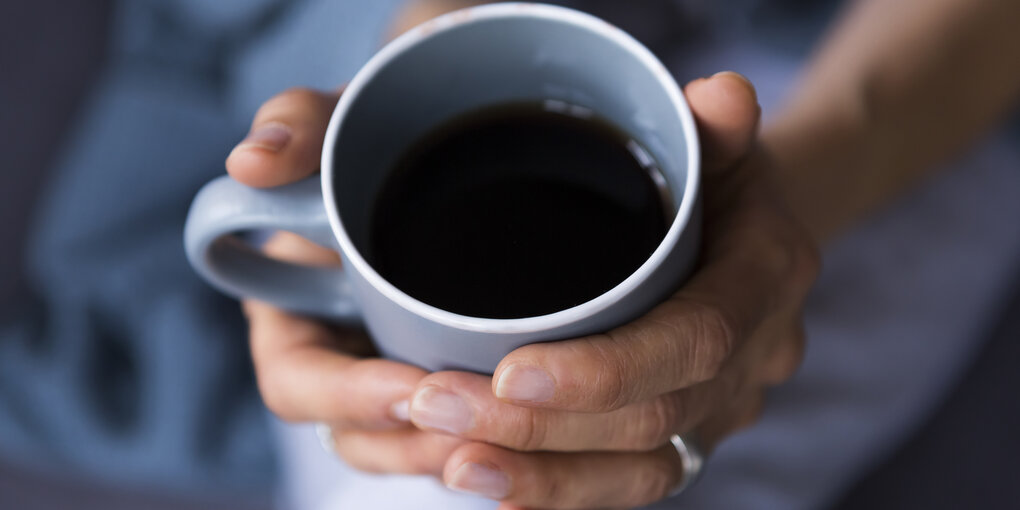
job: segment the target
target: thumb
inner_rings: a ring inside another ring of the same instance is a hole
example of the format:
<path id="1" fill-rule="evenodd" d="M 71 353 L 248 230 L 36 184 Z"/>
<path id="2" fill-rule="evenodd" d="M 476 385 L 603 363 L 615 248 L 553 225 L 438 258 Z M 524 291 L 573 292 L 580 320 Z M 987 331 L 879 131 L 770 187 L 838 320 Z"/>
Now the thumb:
<path id="1" fill-rule="evenodd" d="M 696 80 L 685 86 L 685 93 L 697 123 L 703 151 L 703 169 L 706 174 L 717 173 L 731 166 L 745 156 L 750 150 L 756 135 L 761 111 L 754 88 L 748 79 L 737 73 L 725 70 L 709 78 Z"/>
<path id="2" fill-rule="evenodd" d="M 315 173 L 319 168 L 320 157 L 329 120 L 341 92 L 322 92 L 300 88 L 294 88 L 283 92 L 265 102 L 256 113 L 249 135 L 232 150 L 226 161 L 226 167 L 229 174 L 241 183 L 256 187 L 273 187 L 298 181 Z"/>

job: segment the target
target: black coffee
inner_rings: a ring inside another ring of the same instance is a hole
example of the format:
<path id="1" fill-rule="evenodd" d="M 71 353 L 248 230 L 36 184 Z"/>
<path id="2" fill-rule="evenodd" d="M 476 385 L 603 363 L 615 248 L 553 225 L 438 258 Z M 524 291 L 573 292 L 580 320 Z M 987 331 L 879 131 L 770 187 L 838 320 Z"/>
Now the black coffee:
<path id="1" fill-rule="evenodd" d="M 556 103 L 527 103 L 491 107 L 451 119 L 415 143 L 400 158 L 376 200 L 370 231 L 368 260 L 386 280 L 416 299 L 453 313 L 486 318 L 522 318 L 552 313 L 589 301 L 623 281 L 646 260 L 662 240 L 672 216 L 663 193 L 652 176 L 659 174 L 645 152 L 629 137 L 587 110 Z"/>

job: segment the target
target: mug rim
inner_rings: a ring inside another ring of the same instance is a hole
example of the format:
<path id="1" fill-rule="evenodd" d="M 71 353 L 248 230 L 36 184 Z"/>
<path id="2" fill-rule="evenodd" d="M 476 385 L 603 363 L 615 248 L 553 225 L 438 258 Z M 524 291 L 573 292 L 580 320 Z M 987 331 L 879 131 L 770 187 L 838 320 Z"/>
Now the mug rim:
<path id="1" fill-rule="evenodd" d="M 412 29 L 387 44 L 364 65 L 346 87 L 332 115 L 325 137 L 321 165 L 321 186 L 329 223 L 342 253 L 351 267 L 345 267 L 344 271 L 356 271 L 377 291 L 393 302 L 410 312 L 434 322 L 463 330 L 501 334 L 516 334 L 556 329 L 576 322 L 606 310 L 635 290 L 662 265 L 672 252 L 695 213 L 696 202 L 700 192 L 700 145 L 694 118 L 677 82 L 657 57 L 641 43 L 619 28 L 597 17 L 569 8 L 535 3 L 509 2 L 470 7 L 439 16 Z M 458 27 L 480 21 L 502 18 L 540 18 L 566 23 L 589 30 L 614 42 L 640 61 L 653 75 L 669 97 L 681 122 L 687 147 L 687 176 L 683 195 L 677 206 L 676 214 L 665 236 L 650 256 L 624 280 L 599 296 L 569 308 L 545 315 L 507 319 L 486 318 L 463 315 L 441 309 L 412 297 L 383 278 L 359 252 L 344 227 L 334 196 L 333 178 L 335 146 L 349 109 L 359 94 L 385 66 L 400 55 L 425 40 Z"/>

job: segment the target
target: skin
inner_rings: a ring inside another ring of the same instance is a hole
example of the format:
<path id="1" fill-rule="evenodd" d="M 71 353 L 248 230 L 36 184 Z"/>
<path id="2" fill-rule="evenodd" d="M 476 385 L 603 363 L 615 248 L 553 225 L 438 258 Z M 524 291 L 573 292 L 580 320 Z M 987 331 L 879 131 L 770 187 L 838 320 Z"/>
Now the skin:
<path id="1" fill-rule="evenodd" d="M 851 4 L 819 49 L 774 122 L 763 129 L 762 140 L 776 159 L 777 179 L 784 198 L 796 215 L 820 241 L 826 240 L 892 200 L 938 169 L 938 165 L 959 153 L 1015 111 L 1020 93 L 1020 2 L 993 0 L 860 0 Z"/>
<path id="2" fill-rule="evenodd" d="M 586 338 L 523 347 L 504 358 L 492 377 L 456 372 L 427 373 L 417 368 L 376 358 L 364 332 L 338 329 L 251 300 L 244 303 L 251 327 L 251 349 L 260 389 L 268 407 L 285 420 L 326 422 L 333 427 L 337 454 L 352 466 L 369 472 L 427 474 L 441 477 L 448 486 L 503 501 L 501 508 L 626 508 L 658 501 L 680 482 L 682 472 L 676 452 L 666 443 L 671 433 L 697 434 L 708 447 L 758 419 L 766 389 L 791 377 L 803 356 L 802 306 L 820 266 L 816 244 L 892 198 L 1000 118 L 1020 92 L 1020 59 L 1020 3 L 988 0 L 866 0 L 855 4 L 824 46 L 776 122 L 759 132 L 759 109 L 753 87 L 740 75 L 728 72 L 691 82 L 684 88 L 704 144 L 705 242 L 700 270 L 674 296 L 631 324 Z M 231 153 L 226 166 L 232 177 L 248 185 L 271 188 L 315 173 L 327 121 L 340 93 L 294 89 L 269 100 L 254 117 L 252 134 Z M 289 234 L 280 234 L 265 247 L 273 257 L 311 264 L 338 264 L 337 255 Z M 459 2 L 421 2 L 400 19 L 405 26 L 463 4 Z M 520 373 L 543 374 L 547 385 L 521 384 Z M 949 115 L 954 122 L 932 122 Z M 273 136 L 259 136 L 268 125 Z M 975 52 L 980 58 L 955 58 Z"/>
<path id="3" fill-rule="evenodd" d="M 517 505 L 542 508 L 589 508 L 595 504 L 624 507 L 661 500 L 681 479 L 682 471 L 675 451 L 667 444 L 670 434 L 696 432 L 708 446 L 755 420 L 762 406 L 764 389 L 791 376 L 804 351 L 799 310 L 817 272 L 818 257 L 810 238 L 772 197 L 763 156 L 754 144 L 759 111 L 751 84 L 732 72 L 688 84 L 686 90 L 705 145 L 706 262 L 683 289 L 639 320 L 601 335 L 518 349 L 503 360 L 492 377 L 456 372 L 427 373 L 414 367 L 371 357 L 370 344 L 361 332 L 340 330 L 252 301 L 244 303 L 251 325 L 251 347 L 261 392 L 270 409 L 289 421 L 323 421 L 334 427 L 337 453 L 356 468 L 381 473 L 422 473 L 442 476 L 449 485 Z M 282 148 L 248 140 L 236 149 L 227 162 L 232 176 L 250 185 L 274 186 L 314 173 L 328 114 L 339 95 L 294 89 L 269 101 L 256 116 L 255 126 L 289 127 L 291 137 Z M 265 247 L 268 253 L 282 259 L 311 264 L 337 264 L 336 255 L 291 235 L 278 235 Z M 514 383 L 501 378 L 520 367 L 543 370 L 554 383 L 541 401 L 512 399 Z M 471 416 L 459 426 L 436 422 L 437 402 L 452 399 Z M 472 487 L 467 475 L 482 465 L 498 483 Z"/>

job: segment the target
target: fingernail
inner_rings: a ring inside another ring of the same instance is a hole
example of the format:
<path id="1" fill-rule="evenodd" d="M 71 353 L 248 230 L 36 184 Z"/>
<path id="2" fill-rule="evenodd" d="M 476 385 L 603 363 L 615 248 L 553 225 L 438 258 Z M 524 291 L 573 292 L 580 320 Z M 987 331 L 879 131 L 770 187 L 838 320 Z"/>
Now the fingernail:
<path id="1" fill-rule="evenodd" d="M 502 471 L 474 463 L 466 463 L 457 469 L 447 486 L 452 490 L 477 495 L 496 500 L 505 499 L 509 494 L 510 480 Z"/>
<path id="2" fill-rule="evenodd" d="M 498 398 L 523 402 L 544 402 L 549 400 L 554 396 L 555 385 L 550 375 L 544 370 L 532 367 L 520 365 L 511 365 L 501 374 L 497 383 L 495 393 Z"/>
<path id="3" fill-rule="evenodd" d="M 464 399 L 453 393 L 434 386 L 428 386 L 417 393 L 410 407 L 410 415 L 414 423 L 425 428 L 437 429 L 453 434 L 460 434 L 472 428 L 473 424 L 473 411 Z"/>
<path id="4" fill-rule="evenodd" d="M 278 122 L 271 122 L 258 127 L 250 132 L 246 138 L 238 146 L 251 146 L 265 149 L 276 152 L 281 150 L 291 141 L 292 133 L 290 127 Z"/>
<path id="5" fill-rule="evenodd" d="M 410 421 L 410 400 L 402 400 L 391 405 L 390 409 L 390 413 L 393 418 L 404 423 Z"/>
<path id="6" fill-rule="evenodd" d="M 754 86 L 748 78 L 741 74 L 733 71 L 724 71 L 716 73 L 711 78 L 729 77 L 737 80 L 741 82 L 751 91 L 754 96 L 754 100 L 757 101 L 757 95 L 756 90 Z"/>

